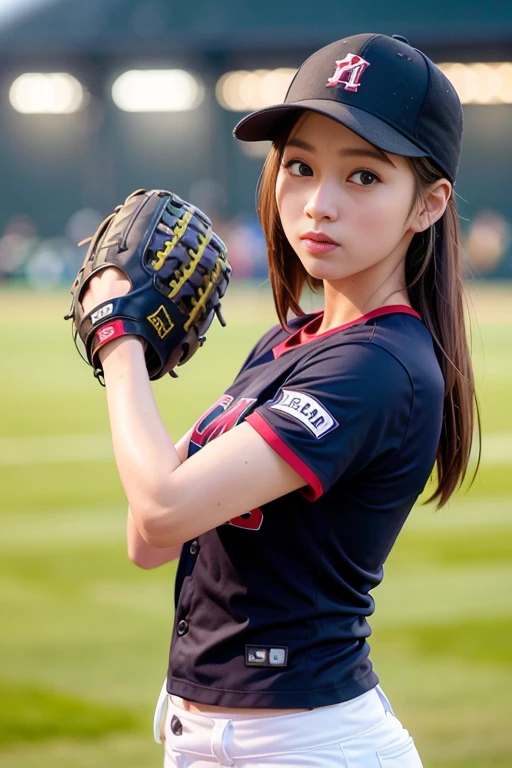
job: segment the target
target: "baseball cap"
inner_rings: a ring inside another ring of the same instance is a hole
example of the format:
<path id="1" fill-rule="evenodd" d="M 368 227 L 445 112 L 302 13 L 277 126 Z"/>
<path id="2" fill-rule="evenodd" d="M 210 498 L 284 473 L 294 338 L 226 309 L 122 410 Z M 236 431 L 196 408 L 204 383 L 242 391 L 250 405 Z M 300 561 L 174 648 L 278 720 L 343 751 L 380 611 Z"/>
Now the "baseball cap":
<path id="1" fill-rule="evenodd" d="M 315 52 L 299 68 L 282 103 L 261 109 L 244 117 L 234 128 L 235 137 L 246 142 L 277 139 L 285 117 L 292 113 L 310 110 L 334 119 L 377 147 L 390 153 L 413 157 L 429 157 L 435 162 L 450 181 L 455 182 L 460 155 L 463 121 L 462 106 L 453 85 L 437 66 L 423 53 L 410 45 L 404 36 L 367 33 L 355 35 L 332 43 Z"/>

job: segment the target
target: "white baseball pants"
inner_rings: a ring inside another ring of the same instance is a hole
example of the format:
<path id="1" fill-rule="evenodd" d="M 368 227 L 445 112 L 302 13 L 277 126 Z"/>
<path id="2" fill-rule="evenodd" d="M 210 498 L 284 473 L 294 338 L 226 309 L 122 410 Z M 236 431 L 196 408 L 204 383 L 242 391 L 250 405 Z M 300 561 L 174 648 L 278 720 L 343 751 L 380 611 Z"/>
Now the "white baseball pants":
<path id="1" fill-rule="evenodd" d="M 226 712 L 221 716 L 214 717 L 187 712 L 173 703 L 171 697 L 167 697 L 167 711 L 163 725 L 165 756 L 164 768 L 210 768 L 217 766 L 236 768 L 422 768 L 422 764 L 412 738 L 394 715 L 387 699 L 378 687 L 350 701 L 295 714 L 281 715 L 249 716 Z"/>

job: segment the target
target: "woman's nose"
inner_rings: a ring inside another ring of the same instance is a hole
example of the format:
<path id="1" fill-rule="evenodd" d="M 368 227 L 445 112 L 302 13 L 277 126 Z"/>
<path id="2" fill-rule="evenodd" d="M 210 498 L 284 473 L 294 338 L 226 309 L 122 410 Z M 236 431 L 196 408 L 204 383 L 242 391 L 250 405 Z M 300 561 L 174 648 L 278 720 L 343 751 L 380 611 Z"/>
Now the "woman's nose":
<path id="1" fill-rule="evenodd" d="M 319 184 L 311 192 L 305 205 L 304 210 L 305 214 L 316 221 L 324 220 L 335 221 L 338 217 L 337 204 L 337 196 L 332 186 L 328 184 Z"/>

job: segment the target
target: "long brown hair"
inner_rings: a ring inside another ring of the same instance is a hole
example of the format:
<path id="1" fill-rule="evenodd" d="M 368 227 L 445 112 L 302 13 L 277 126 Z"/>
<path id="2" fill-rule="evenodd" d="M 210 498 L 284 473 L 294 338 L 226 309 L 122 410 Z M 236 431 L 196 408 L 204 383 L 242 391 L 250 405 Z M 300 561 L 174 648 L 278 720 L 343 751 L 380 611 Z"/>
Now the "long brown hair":
<path id="1" fill-rule="evenodd" d="M 460 224 L 453 192 L 442 217 L 425 232 L 415 234 L 408 250 L 405 263 L 406 284 L 411 305 L 421 316 L 432 336 L 445 383 L 445 394 L 442 426 L 436 461 L 437 487 L 428 501 L 437 500 L 439 507 L 443 506 L 465 478 L 470 458 L 475 420 L 480 434 L 480 423 L 471 358 L 466 329 L 464 309 L 463 263 Z M 305 314 L 299 303 L 304 286 L 317 291 L 324 283 L 308 274 L 286 238 L 279 216 L 275 195 L 276 182 L 284 148 L 296 118 L 292 118 L 271 148 L 263 169 L 258 194 L 258 214 L 267 244 L 270 280 L 276 309 L 281 325 L 286 328 L 289 311 L 299 317 Z M 408 158 L 415 179 L 415 193 L 411 208 L 424 196 L 429 186 L 445 175 L 427 158 Z"/>

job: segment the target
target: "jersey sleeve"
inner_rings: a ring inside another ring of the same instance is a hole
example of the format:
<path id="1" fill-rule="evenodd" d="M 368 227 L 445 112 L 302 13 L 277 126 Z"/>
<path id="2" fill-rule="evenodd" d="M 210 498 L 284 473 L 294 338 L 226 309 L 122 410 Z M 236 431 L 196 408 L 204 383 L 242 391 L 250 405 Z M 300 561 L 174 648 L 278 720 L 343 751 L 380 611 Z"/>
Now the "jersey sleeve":
<path id="1" fill-rule="evenodd" d="M 413 385 L 408 373 L 399 361 L 388 351 L 372 343 L 354 343 L 324 348 L 307 357 L 292 372 L 272 400 L 268 401 L 251 413 L 246 420 L 306 481 L 307 487 L 301 491 L 310 500 L 316 500 L 342 477 L 348 477 L 385 462 L 399 450 L 407 432 L 413 404 Z"/>

